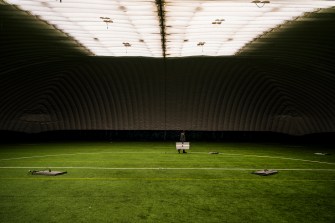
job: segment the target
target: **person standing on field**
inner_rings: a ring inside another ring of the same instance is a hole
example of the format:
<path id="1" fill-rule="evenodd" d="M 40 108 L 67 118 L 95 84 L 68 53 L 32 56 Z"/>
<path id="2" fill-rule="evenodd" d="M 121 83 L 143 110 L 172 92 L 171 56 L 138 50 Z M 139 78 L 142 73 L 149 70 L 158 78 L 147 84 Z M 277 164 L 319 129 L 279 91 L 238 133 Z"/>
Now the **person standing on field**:
<path id="1" fill-rule="evenodd" d="M 185 131 L 182 131 L 180 135 L 180 142 L 182 143 L 182 147 L 183 145 L 186 140 Z M 183 148 L 183 153 L 187 153 L 186 152 Z M 180 150 L 177 151 L 180 153 Z"/>

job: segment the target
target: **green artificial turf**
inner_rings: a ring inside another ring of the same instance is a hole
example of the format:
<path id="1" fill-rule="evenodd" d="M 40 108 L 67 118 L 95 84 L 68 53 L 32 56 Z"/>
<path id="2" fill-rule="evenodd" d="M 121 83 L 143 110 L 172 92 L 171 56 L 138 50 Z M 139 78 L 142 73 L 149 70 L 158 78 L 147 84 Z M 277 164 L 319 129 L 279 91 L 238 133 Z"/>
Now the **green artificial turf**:
<path id="1" fill-rule="evenodd" d="M 85 142 L 76 143 L 65 143 L 10 144 L 0 145 L 0 221 L 5 223 L 16 222 L 148 222 L 267 222 L 312 223 L 335 222 L 335 155 L 320 156 L 313 154 L 317 152 L 333 153 L 332 147 L 270 144 L 224 143 L 191 143 L 191 150 L 186 154 L 178 154 L 172 142 Z M 40 176 L 27 174 L 29 170 L 42 170 L 47 168 L 69 172 L 65 175 L 57 176 Z M 254 170 L 266 169 L 279 169 L 279 174 L 266 177 L 250 174 Z M 220 152 L 216 155 L 212 155 L 208 152 Z"/>

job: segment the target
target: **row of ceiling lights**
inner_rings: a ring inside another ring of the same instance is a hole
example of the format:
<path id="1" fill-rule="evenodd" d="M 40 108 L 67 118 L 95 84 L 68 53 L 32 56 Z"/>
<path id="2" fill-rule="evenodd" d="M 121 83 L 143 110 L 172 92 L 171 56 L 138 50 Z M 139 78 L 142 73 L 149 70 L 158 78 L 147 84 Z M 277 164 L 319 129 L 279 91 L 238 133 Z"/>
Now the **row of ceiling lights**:
<path id="1" fill-rule="evenodd" d="M 250 3 L 254 3 L 258 7 L 260 8 L 265 6 L 263 5 L 270 3 L 270 1 L 263 1 L 255 0 Z M 113 20 L 109 17 L 100 17 L 101 20 L 105 23 L 106 23 L 106 27 L 108 30 L 110 22 L 111 23 L 113 23 Z M 216 19 L 211 23 L 214 25 L 220 25 L 226 20 L 224 19 Z M 124 47 L 129 48 L 127 47 L 131 47 L 131 44 L 128 42 L 123 42 Z M 197 45 L 202 47 L 202 52 L 203 50 L 203 46 L 204 46 L 206 42 L 198 42 Z M 189 40 L 184 40 L 184 42 L 187 42 Z M 62 1 L 63 0 L 60 0 L 60 4 Z M 95 40 L 98 40 L 96 37 Z"/>
<path id="2" fill-rule="evenodd" d="M 113 19 L 112 21 L 109 17 L 100 17 L 101 20 L 106 23 L 107 28 L 108 30 L 108 25 L 109 23 L 113 23 Z M 225 22 L 225 19 L 215 19 L 212 23 L 212 24 L 217 25 L 221 25 L 224 20 Z M 131 47 L 131 44 L 127 42 L 123 42 L 123 45 L 126 47 Z M 202 47 L 204 46 L 206 42 L 200 42 L 196 45 L 198 46 L 202 46 Z M 186 42 L 189 40 L 184 40 L 184 42 Z M 97 40 L 99 39 L 94 39 Z"/>
<path id="3" fill-rule="evenodd" d="M 174 0 L 130 0 L 120 1 L 98 0 L 94 2 L 87 0 L 72 0 L 64 1 L 58 0 L 58 4 L 43 0 L 5 0 L 10 4 L 16 5 L 20 8 L 51 24 L 56 28 L 73 37 L 82 45 L 88 48 L 95 56 L 116 56 L 123 55 L 123 49 L 128 50 L 132 47 L 131 55 L 136 56 L 190 56 L 199 54 L 199 49 L 206 50 L 206 54 L 210 56 L 221 55 L 228 56 L 236 54 L 242 47 L 286 21 L 292 20 L 301 16 L 306 12 L 311 12 L 322 8 L 335 7 L 335 0 L 301 0 L 297 1 L 281 0 L 273 1 L 261 0 L 242 0 L 236 1 L 217 0 L 213 1 L 191 0 L 182 1 Z M 108 31 L 101 30 L 101 23 Z M 113 17 L 108 14 L 112 12 L 116 12 Z M 165 24 L 164 16 L 168 17 Z M 129 3 L 129 8 L 124 6 Z"/>

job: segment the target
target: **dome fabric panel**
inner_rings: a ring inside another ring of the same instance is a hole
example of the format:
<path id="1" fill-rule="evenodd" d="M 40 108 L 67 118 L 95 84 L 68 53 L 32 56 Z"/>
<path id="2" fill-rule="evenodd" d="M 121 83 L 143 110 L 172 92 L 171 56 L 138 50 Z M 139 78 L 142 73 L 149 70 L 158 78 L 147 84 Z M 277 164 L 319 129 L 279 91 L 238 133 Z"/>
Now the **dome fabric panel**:
<path id="1" fill-rule="evenodd" d="M 5 4 L 1 1 L 0 8 L 1 22 L 0 87 L 0 130 L 16 131 L 30 133 L 61 130 L 188 130 L 211 131 L 268 131 L 299 135 L 335 131 L 335 58 L 333 54 L 335 47 L 334 38 L 335 8 L 320 9 L 280 25 L 247 44 L 234 56 L 204 56 L 164 58 L 142 57 L 94 57 L 92 52 L 73 38 L 28 12 L 21 11 L 16 6 Z"/>

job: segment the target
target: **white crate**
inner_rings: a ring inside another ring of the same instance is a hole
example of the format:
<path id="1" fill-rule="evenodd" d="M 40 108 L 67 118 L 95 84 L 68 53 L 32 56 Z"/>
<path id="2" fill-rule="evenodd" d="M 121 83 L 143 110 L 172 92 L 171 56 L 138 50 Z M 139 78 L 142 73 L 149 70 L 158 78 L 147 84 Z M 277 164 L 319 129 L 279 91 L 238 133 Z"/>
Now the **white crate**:
<path id="1" fill-rule="evenodd" d="M 189 150 L 190 148 L 190 142 L 176 142 L 176 150 Z"/>

